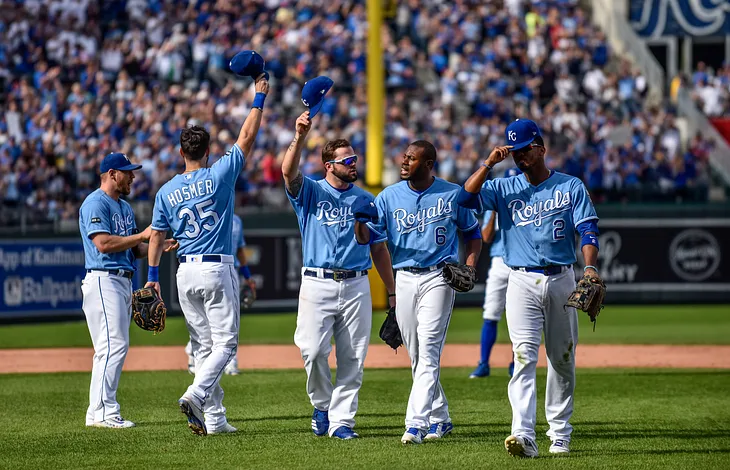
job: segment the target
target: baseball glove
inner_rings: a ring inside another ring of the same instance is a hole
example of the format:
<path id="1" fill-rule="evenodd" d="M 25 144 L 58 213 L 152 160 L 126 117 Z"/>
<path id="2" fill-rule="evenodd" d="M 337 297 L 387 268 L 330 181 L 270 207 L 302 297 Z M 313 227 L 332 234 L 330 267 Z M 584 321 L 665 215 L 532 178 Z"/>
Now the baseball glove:
<path id="1" fill-rule="evenodd" d="M 242 308 L 247 309 L 251 307 L 253 303 L 256 299 L 256 295 L 248 283 L 242 280 L 240 290 L 240 301 Z"/>
<path id="2" fill-rule="evenodd" d="M 142 288 L 134 291 L 132 301 L 132 317 L 137 325 L 143 330 L 152 331 L 156 334 L 163 331 L 165 327 L 166 311 L 166 306 L 155 290 L 151 288 Z"/>
<path id="3" fill-rule="evenodd" d="M 474 288 L 476 280 L 476 271 L 474 267 L 449 263 L 443 268 L 443 275 L 445 282 L 457 292 L 468 292 Z"/>
<path id="4" fill-rule="evenodd" d="M 388 345 L 395 350 L 403 344 L 401 333 L 396 320 L 395 307 L 391 307 L 387 312 L 386 318 L 381 327 L 379 334 L 380 338 Z"/>
<path id="5" fill-rule="evenodd" d="M 587 313 L 595 326 L 596 318 L 603 307 L 603 302 L 606 292 L 606 288 L 602 279 L 597 276 L 592 276 L 589 274 L 585 274 L 567 300 L 566 306 L 573 307 Z"/>

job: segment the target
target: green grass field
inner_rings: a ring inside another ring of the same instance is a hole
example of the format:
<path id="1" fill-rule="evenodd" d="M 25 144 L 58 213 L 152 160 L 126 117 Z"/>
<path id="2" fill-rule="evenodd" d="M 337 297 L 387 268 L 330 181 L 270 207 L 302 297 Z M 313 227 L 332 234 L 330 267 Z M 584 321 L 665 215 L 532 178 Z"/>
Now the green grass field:
<path id="1" fill-rule="evenodd" d="M 585 314 L 579 315 L 580 329 L 579 335 L 581 344 L 730 344 L 730 305 L 668 305 L 664 306 L 611 306 L 604 308 L 598 319 L 596 331 L 592 331 L 592 325 Z M 0 326 L 0 348 L 69 347 L 92 347 L 85 320 L 70 322 Z M 241 344 L 293 344 L 293 337 L 296 325 L 296 317 L 294 313 L 278 314 L 255 314 L 242 316 L 240 339 Z M 456 310 L 452 316 L 447 341 L 451 343 L 478 343 L 482 322 L 480 309 L 466 308 Z M 187 331 L 181 317 L 170 317 L 166 323 L 166 330 L 160 335 L 154 336 L 133 326 L 130 341 L 132 345 L 183 345 L 188 341 Z M 373 322 L 372 342 L 381 342 L 377 336 L 381 324 L 385 316 L 384 312 L 375 312 Z M 501 321 L 498 342 L 508 342 L 506 322 Z"/>
<path id="2" fill-rule="evenodd" d="M 136 429 L 114 430 L 83 427 L 89 374 L 0 375 L 0 467 L 11 469 L 80 468 L 254 468 L 258 469 L 367 468 L 409 469 L 456 468 L 625 468 L 629 469 L 684 468 L 727 468 L 730 457 L 730 372 L 619 370 L 579 370 L 571 456 L 555 458 L 546 452 L 549 445 L 543 411 L 544 370 L 539 374 L 538 440 L 541 456 L 536 462 L 510 459 L 502 445 L 510 430 L 510 409 L 506 394 L 507 375 L 503 370 L 485 380 L 469 380 L 467 369 L 445 369 L 441 379 L 448 397 L 456 431 L 440 442 L 405 448 L 399 443 L 411 380 L 408 370 L 366 370 L 356 427 L 362 438 L 353 442 L 314 437 L 310 430 L 311 408 L 305 393 L 305 371 L 247 371 L 238 377 L 223 377 L 229 420 L 241 430 L 237 434 L 202 437 L 191 435 L 175 403 L 192 379 L 185 372 L 139 372 L 123 374 L 118 397 L 125 417 L 138 423 Z"/>

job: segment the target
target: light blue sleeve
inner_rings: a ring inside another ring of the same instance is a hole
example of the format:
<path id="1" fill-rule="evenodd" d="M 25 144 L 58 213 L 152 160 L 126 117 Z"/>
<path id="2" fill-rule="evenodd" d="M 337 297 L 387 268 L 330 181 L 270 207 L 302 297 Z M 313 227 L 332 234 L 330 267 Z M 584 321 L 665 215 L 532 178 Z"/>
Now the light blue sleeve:
<path id="1" fill-rule="evenodd" d="M 170 229 L 169 219 L 167 213 L 163 198 L 162 191 L 158 191 L 155 198 L 155 203 L 153 209 L 152 224 L 152 229 L 159 231 L 166 231 Z"/>
<path id="2" fill-rule="evenodd" d="M 575 227 L 584 222 L 591 220 L 597 220 L 598 217 L 586 188 L 582 181 L 575 178 L 572 193 L 574 197 L 573 204 L 573 219 Z"/>
<path id="3" fill-rule="evenodd" d="M 285 192 L 293 207 L 301 214 L 303 209 L 310 207 L 312 200 L 316 194 L 316 183 L 307 176 L 303 176 L 302 181 L 302 185 L 298 194 L 294 197 L 285 187 Z"/>
<path id="4" fill-rule="evenodd" d="M 489 180 L 484 183 L 481 189 L 479 195 L 480 195 L 479 200 L 480 202 L 479 207 L 477 212 L 482 212 L 486 210 L 497 210 L 498 198 L 498 189 L 497 185 L 496 180 Z"/>
<path id="5" fill-rule="evenodd" d="M 245 157 L 241 148 L 235 143 L 228 152 L 212 165 L 211 169 L 220 177 L 222 181 L 226 182 L 231 188 L 235 188 L 235 183 L 245 163 Z"/>
<path id="6" fill-rule="evenodd" d="M 475 228 L 479 228 L 479 223 L 475 215 L 473 210 L 457 205 L 457 228 L 462 232 L 474 230 Z"/>
<path id="7" fill-rule="evenodd" d="M 108 206 L 102 201 L 98 199 L 93 199 L 83 206 L 81 217 L 82 217 L 82 222 L 87 231 L 87 236 L 98 233 L 112 233 L 111 220 Z"/>

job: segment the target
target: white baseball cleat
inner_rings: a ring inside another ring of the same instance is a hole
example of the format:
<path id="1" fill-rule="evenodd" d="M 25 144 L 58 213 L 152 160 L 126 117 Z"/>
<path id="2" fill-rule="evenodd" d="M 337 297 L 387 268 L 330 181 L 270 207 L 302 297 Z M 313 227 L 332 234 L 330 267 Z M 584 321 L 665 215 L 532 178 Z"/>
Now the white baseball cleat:
<path id="1" fill-rule="evenodd" d="M 188 422 L 188 426 L 193 433 L 199 435 L 207 436 L 207 429 L 205 425 L 203 413 L 202 409 L 197 406 L 191 398 L 184 396 L 178 400 L 178 402 L 181 412 L 186 415 Z"/>
<path id="2" fill-rule="evenodd" d="M 235 427 L 226 422 L 223 426 L 215 428 L 208 428 L 208 434 L 217 434 L 230 433 L 234 433 L 238 431 Z"/>
<path id="3" fill-rule="evenodd" d="M 90 427 L 111 428 L 127 428 L 136 427 L 135 423 L 124 419 L 119 416 L 111 418 L 101 421 L 92 423 L 86 425 Z"/>
<path id="4" fill-rule="evenodd" d="M 236 358 L 234 357 L 226 366 L 224 370 L 225 375 L 230 375 L 234 376 L 239 375 L 238 362 Z"/>
<path id="5" fill-rule="evenodd" d="M 402 444 L 406 445 L 409 444 L 421 444 L 425 435 L 425 432 L 419 429 L 415 428 L 408 428 L 404 434 L 401 439 Z"/>
<path id="6" fill-rule="evenodd" d="M 552 443 L 548 451 L 552 454 L 569 454 L 569 440 L 557 439 L 552 442 Z"/>
<path id="7" fill-rule="evenodd" d="M 538 456 L 538 450 L 535 442 L 528 438 L 519 436 L 511 435 L 505 441 L 505 447 L 507 451 L 511 456 L 516 457 L 534 458 Z"/>
<path id="8" fill-rule="evenodd" d="M 442 423 L 432 424 L 429 429 L 428 432 L 424 438 L 424 440 L 434 440 L 439 439 L 451 433 L 454 427 L 451 421 L 450 422 Z"/>

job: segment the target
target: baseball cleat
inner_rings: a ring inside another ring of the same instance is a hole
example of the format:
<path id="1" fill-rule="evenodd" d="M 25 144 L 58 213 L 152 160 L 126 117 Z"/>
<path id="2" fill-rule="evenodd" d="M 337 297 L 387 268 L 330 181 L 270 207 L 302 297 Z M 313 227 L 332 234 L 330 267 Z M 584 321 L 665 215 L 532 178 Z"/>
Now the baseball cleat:
<path id="1" fill-rule="evenodd" d="M 538 456 L 538 450 L 536 444 L 530 439 L 525 437 L 510 435 L 505 441 L 505 447 L 508 453 L 513 457 L 518 457 L 533 458 Z"/>
<path id="2" fill-rule="evenodd" d="M 509 377 L 512 377 L 514 373 L 514 362 L 511 362 L 508 368 L 508 371 Z"/>
<path id="3" fill-rule="evenodd" d="M 401 439 L 402 444 L 406 445 L 409 444 L 421 444 L 425 435 L 425 432 L 417 428 L 408 428 L 404 434 Z"/>
<path id="4" fill-rule="evenodd" d="M 548 451 L 552 454 L 569 454 L 569 441 L 560 439 L 555 439 L 552 443 Z"/>
<path id="5" fill-rule="evenodd" d="M 234 358 L 227 364 L 223 372 L 227 375 L 235 376 L 239 375 L 238 362 L 236 358 Z"/>
<path id="6" fill-rule="evenodd" d="M 188 422 L 188 426 L 193 433 L 199 435 L 207 436 L 207 429 L 204 422 L 204 419 L 202 410 L 196 406 L 190 398 L 183 396 L 178 402 L 181 412 L 186 415 Z"/>
<path id="7" fill-rule="evenodd" d="M 188 373 L 194 376 L 195 374 L 195 364 L 194 359 L 192 356 L 188 356 Z"/>
<path id="8" fill-rule="evenodd" d="M 488 377 L 490 374 L 490 367 L 488 363 L 484 363 L 480 362 L 477 368 L 471 373 L 470 378 L 477 378 Z"/>
<path id="9" fill-rule="evenodd" d="M 206 433 L 210 435 L 213 434 L 234 433 L 238 431 L 235 427 L 226 422 L 223 426 L 215 428 L 210 428 Z"/>
<path id="10" fill-rule="evenodd" d="M 347 440 L 352 439 L 359 438 L 359 435 L 350 428 L 346 426 L 341 426 L 334 431 L 331 437 L 337 438 L 343 440 Z"/>
<path id="11" fill-rule="evenodd" d="M 318 437 L 326 435 L 328 430 L 329 426 L 328 412 L 319 410 L 315 408 L 312 417 L 312 423 L 311 425 L 313 433 Z"/>
<path id="12" fill-rule="evenodd" d="M 451 433 L 454 427 L 450 421 L 445 423 L 440 423 L 432 424 L 429 429 L 427 435 L 422 439 L 427 440 L 432 440 L 439 439 Z"/>
<path id="13" fill-rule="evenodd" d="M 136 427 L 135 423 L 124 419 L 118 416 L 112 418 L 108 418 L 105 420 L 86 425 L 90 427 L 111 428 L 127 428 Z"/>

